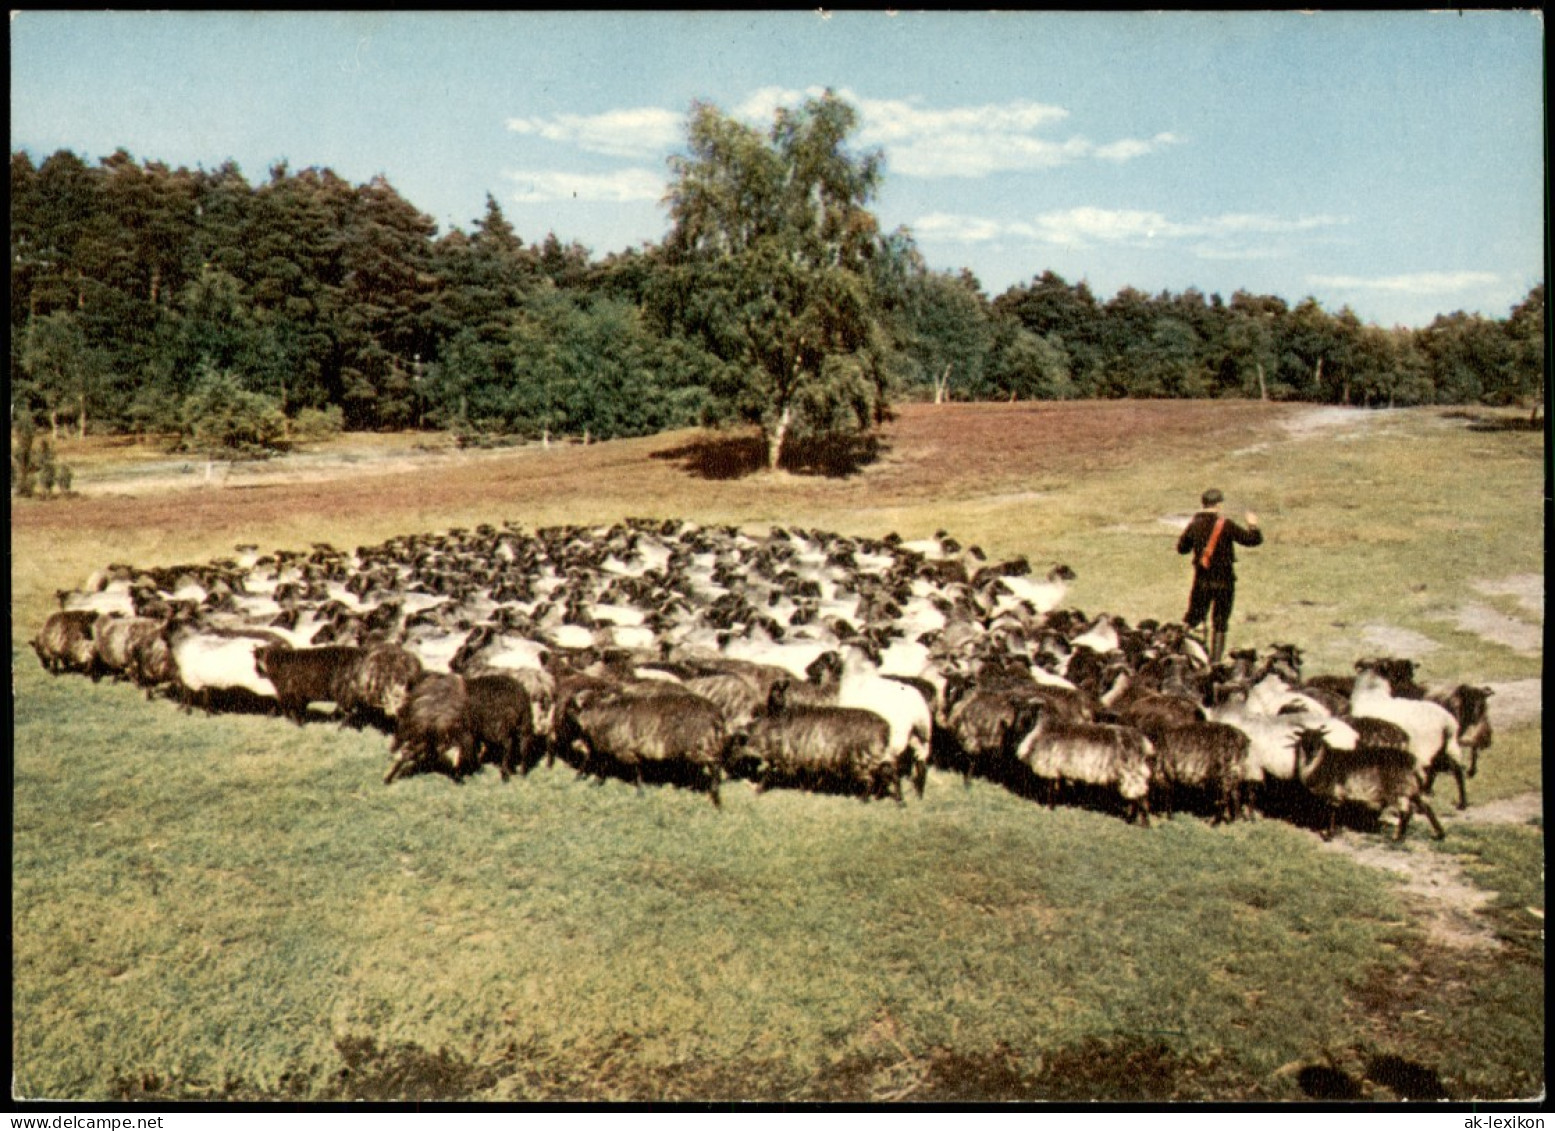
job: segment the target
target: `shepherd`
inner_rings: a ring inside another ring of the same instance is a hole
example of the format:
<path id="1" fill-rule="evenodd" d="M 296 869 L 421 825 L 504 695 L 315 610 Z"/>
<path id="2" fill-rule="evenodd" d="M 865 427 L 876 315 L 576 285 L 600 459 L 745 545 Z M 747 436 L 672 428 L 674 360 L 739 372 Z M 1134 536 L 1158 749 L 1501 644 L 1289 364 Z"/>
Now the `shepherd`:
<path id="1" fill-rule="evenodd" d="M 1234 545 L 1257 546 L 1264 540 L 1256 515 L 1250 511 L 1245 514 L 1246 528 L 1242 527 L 1221 513 L 1224 494 L 1212 487 L 1201 495 L 1201 509 L 1189 522 L 1177 543 L 1178 554 L 1193 554 L 1194 578 L 1188 607 L 1184 620 L 1190 629 L 1197 629 L 1209 613 L 1211 628 L 1208 650 L 1211 662 L 1216 664 L 1222 659 L 1235 591 Z"/>

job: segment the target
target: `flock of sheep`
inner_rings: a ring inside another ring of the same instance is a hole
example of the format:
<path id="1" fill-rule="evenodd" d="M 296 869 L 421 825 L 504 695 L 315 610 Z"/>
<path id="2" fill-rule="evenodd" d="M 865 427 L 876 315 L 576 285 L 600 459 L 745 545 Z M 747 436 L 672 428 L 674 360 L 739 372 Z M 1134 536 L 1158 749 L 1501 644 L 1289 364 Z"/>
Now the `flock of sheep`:
<path id="1" fill-rule="evenodd" d="M 1405 659 L 1360 660 L 1353 676 L 1303 678 L 1298 648 L 1276 644 L 1264 658 L 1248 649 L 1215 666 L 1183 625 L 1087 616 L 1063 605 L 1068 567 L 1035 577 L 1025 558 L 995 563 L 944 533 L 920 542 L 774 527 L 765 535 L 675 520 L 632 519 L 609 527 L 491 527 L 404 536 L 348 554 L 320 542 L 304 553 L 237 546 L 237 558 L 161 569 L 111 564 L 61 601 L 32 643 L 46 669 L 122 678 L 209 710 L 277 710 L 302 725 L 315 702 L 331 702 L 339 719 L 393 732 L 386 783 L 413 771 L 437 770 L 457 780 L 492 763 L 504 778 L 560 756 L 590 776 L 688 783 L 718 801 L 726 778 L 902 800 L 905 780 L 922 796 L 929 766 L 988 778 L 1053 805 L 1063 798 L 1118 810 L 1147 825 L 1150 813 L 1191 806 L 1220 821 L 1283 804 L 1311 807 L 1326 837 L 1345 805 L 1396 814 L 1399 838 L 1416 811 L 1444 835 L 1427 798 L 1436 773 L 1452 773 L 1465 806 L 1464 780 L 1491 739 L 1486 688 L 1465 685 L 1429 694 Z"/>

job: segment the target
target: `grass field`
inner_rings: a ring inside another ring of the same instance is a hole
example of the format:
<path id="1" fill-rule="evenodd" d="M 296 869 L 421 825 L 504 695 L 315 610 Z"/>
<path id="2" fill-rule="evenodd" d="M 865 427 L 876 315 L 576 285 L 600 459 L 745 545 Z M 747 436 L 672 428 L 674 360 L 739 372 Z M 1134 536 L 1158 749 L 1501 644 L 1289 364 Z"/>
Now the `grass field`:
<path id="1" fill-rule="evenodd" d="M 1388 870 L 1322 847 L 1313 833 L 1273 819 L 1216 828 L 1189 816 L 1142 829 L 1085 809 L 1044 810 L 993 785 L 939 774 L 905 808 L 731 784 L 721 813 L 689 790 L 582 784 L 561 767 L 504 785 L 488 773 L 459 788 L 434 775 L 382 787 L 386 736 L 261 716 L 187 716 L 128 687 L 44 674 L 26 644 L 62 590 L 110 561 L 171 564 L 326 540 L 345 549 L 405 532 L 510 520 L 530 527 L 646 516 L 922 537 L 941 527 L 989 552 L 1074 567 L 1070 603 L 1135 619 L 1179 617 L 1187 584 L 1172 525 L 1211 483 L 1259 513 L 1269 541 L 1243 554 L 1233 644 L 1299 643 L 1310 671 L 1339 671 L 1402 642 L 1431 679 L 1497 682 L 1497 739 L 1470 785 L 1471 814 L 1542 791 L 1538 707 L 1513 713 L 1514 690 L 1540 678 L 1542 613 L 1544 448 L 1539 434 L 1474 430 L 1439 409 L 1360 414 L 1259 403 L 1112 402 L 1051 405 L 910 406 L 887 428 L 882 459 L 848 476 L 743 474 L 744 438 L 690 433 L 605 444 L 460 454 L 404 438 L 346 438 L 337 449 L 207 478 L 146 447 L 92 441 L 60 454 L 77 468 L 78 498 L 13 502 L 13 1092 L 29 1098 L 934 1101 L 1046 1099 L 1302 1100 L 1296 1067 L 1328 1063 L 1359 1076 L 1370 1057 L 1392 1053 L 1431 1067 L 1454 1098 L 1530 1098 L 1544 1090 L 1543 822 L 1452 820 L 1440 846 L 1417 830 L 1389 861 L 1448 871 L 1485 897 L 1482 909 L 1448 909 L 1473 930 L 1458 944 L 1431 929 L 1443 914 Z"/>

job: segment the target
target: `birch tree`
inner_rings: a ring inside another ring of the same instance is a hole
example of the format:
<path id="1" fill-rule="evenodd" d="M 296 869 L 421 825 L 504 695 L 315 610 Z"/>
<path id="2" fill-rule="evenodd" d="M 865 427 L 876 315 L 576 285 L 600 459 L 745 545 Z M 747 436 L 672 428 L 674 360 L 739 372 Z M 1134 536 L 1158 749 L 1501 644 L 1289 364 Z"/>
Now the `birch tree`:
<path id="1" fill-rule="evenodd" d="M 778 468 L 788 438 L 797 431 L 820 435 L 865 430 L 880 416 L 885 383 L 880 377 L 892 345 L 872 295 L 870 265 L 884 251 L 876 219 L 868 208 L 883 173 L 879 152 L 855 154 L 845 145 L 858 120 L 855 109 L 829 91 L 795 109 L 778 109 L 771 130 L 761 131 L 728 117 L 711 104 L 695 103 L 689 116 L 687 153 L 671 158 L 672 182 L 665 200 L 673 225 L 666 241 L 667 268 L 657 282 L 661 302 L 671 308 L 671 321 L 739 371 L 736 387 L 726 391 L 736 414 L 761 425 L 769 467 Z"/>

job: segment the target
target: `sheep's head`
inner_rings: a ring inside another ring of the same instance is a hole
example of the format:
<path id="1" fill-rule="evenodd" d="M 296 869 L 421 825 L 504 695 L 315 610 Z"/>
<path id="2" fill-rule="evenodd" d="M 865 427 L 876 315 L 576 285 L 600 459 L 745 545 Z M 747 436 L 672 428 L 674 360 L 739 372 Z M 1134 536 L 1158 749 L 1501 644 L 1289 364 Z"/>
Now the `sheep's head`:
<path id="1" fill-rule="evenodd" d="M 1325 749 L 1328 732 L 1327 726 L 1298 728 L 1292 737 L 1290 744 L 1298 757 L 1300 765 L 1309 766 Z"/>
<path id="2" fill-rule="evenodd" d="M 1356 660 L 1355 669 L 1358 674 L 1370 672 L 1382 678 L 1393 688 L 1413 685 L 1415 681 L 1416 666 L 1413 660 L 1395 657 Z"/>
<path id="3" fill-rule="evenodd" d="M 1026 698 L 1018 701 L 1006 726 L 1005 735 L 1006 742 L 1013 745 L 1039 727 L 1047 716 L 1040 701 L 1033 698 Z"/>
<path id="4" fill-rule="evenodd" d="M 1301 653 L 1299 648 L 1292 644 L 1277 644 L 1271 644 L 1271 654 L 1261 669 L 1261 675 L 1276 674 L 1291 684 L 1298 684 L 1301 680 Z"/>
<path id="5" fill-rule="evenodd" d="M 822 653 L 806 667 L 806 679 L 815 685 L 825 686 L 834 682 L 841 676 L 844 664 L 841 655 L 834 649 Z"/>
<path id="6" fill-rule="evenodd" d="M 278 651 L 285 650 L 283 645 L 275 644 L 270 644 L 255 649 L 254 654 L 255 670 L 267 679 L 272 677 L 271 664 L 272 658 Z"/>

